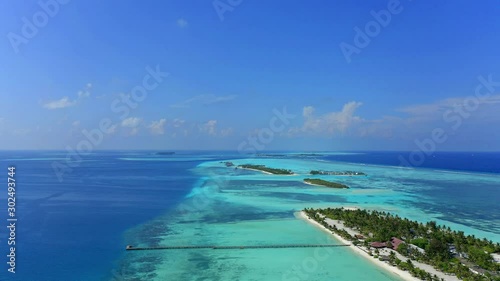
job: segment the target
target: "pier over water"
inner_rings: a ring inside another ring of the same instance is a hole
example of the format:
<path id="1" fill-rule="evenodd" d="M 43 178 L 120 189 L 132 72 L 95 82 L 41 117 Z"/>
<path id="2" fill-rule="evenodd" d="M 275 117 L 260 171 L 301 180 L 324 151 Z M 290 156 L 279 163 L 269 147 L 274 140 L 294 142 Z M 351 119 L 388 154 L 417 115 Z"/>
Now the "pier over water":
<path id="1" fill-rule="evenodd" d="M 269 249 L 292 248 L 310 248 L 333 247 L 342 247 L 351 246 L 348 244 L 283 244 L 279 245 L 248 245 L 226 246 L 204 245 L 198 245 L 176 246 L 169 246 L 147 247 L 139 247 L 127 246 L 126 249 L 128 251 L 153 250 L 180 250 L 203 249 L 223 250 L 240 249 Z"/>

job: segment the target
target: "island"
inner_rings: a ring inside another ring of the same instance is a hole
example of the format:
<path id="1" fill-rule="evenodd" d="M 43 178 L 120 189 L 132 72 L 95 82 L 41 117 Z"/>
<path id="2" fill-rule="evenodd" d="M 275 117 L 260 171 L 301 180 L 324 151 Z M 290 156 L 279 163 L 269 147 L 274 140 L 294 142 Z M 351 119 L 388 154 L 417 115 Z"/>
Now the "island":
<path id="1" fill-rule="evenodd" d="M 293 156 L 300 157 L 321 157 L 325 156 L 323 154 L 313 153 L 299 153 L 301 154 L 296 154 Z"/>
<path id="2" fill-rule="evenodd" d="M 219 162 L 225 164 L 226 167 L 233 167 L 234 165 L 234 163 L 229 161 L 224 161 L 226 162 Z"/>
<path id="3" fill-rule="evenodd" d="M 283 154 L 267 154 L 259 153 L 255 155 L 258 157 L 262 157 L 279 158 L 284 158 L 288 156 L 289 155 Z"/>
<path id="4" fill-rule="evenodd" d="M 494 259 L 500 252 L 500 243 L 478 238 L 473 235 L 466 235 L 461 231 L 454 231 L 447 227 L 439 225 L 434 221 L 423 223 L 402 218 L 386 212 L 339 208 L 311 209 L 303 210 L 301 217 L 307 219 L 329 231 L 339 239 L 343 241 L 351 242 L 353 249 L 369 258 L 375 258 L 380 265 L 399 273 L 407 272 L 418 279 L 434 281 L 445 280 L 461 280 L 500 281 L 500 264 Z"/>
<path id="5" fill-rule="evenodd" d="M 173 155 L 176 153 L 174 152 L 156 152 L 156 155 Z"/>
<path id="6" fill-rule="evenodd" d="M 246 169 L 260 171 L 268 174 L 281 175 L 292 175 L 294 174 L 291 170 L 285 169 L 270 168 L 265 166 L 265 165 L 245 164 L 237 166 L 244 169 Z"/>
<path id="7" fill-rule="evenodd" d="M 318 179 L 307 178 L 303 180 L 305 183 L 313 185 L 323 186 L 332 188 L 347 189 L 349 188 L 349 186 L 339 183 Z"/>
<path id="8" fill-rule="evenodd" d="M 280 158 L 301 158 L 318 157 L 322 157 L 325 155 L 321 154 L 313 153 L 308 153 L 290 154 L 271 154 L 260 153 L 256 154 L 257 157 L 261 157 Z"/>
<path id="9" fill-rule="evenodd" d="M 366 174 L 362 172 L 350 171 L 327 171 L 313 170 L 309 172 L 312 175 L 331 175 L 350 176 L 366 176 Z"/>

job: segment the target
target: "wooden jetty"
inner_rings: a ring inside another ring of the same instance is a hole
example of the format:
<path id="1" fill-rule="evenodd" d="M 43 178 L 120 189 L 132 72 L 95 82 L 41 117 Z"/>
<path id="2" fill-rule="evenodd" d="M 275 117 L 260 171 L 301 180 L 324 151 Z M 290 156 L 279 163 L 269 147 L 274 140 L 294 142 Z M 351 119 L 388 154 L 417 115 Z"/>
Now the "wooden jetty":
<path id="1" fill-rule="evenodd" d="M 268 249 L 291 248 L 306 248 L 329 247 L 340 247 L 351 246 L 348 244 L 282 244 L 280 245 L 250 245 L 242 246 L 244 245 L 232 246 L 226 246 L 204 245 L 199 245 L 177 246 L 169 246 L 147 247 L 136 247 L 129 245 L 126 248 L 127 251 L 152 250 L 179 250 L 202 249 L 227 250 L 236 249 Z"/>

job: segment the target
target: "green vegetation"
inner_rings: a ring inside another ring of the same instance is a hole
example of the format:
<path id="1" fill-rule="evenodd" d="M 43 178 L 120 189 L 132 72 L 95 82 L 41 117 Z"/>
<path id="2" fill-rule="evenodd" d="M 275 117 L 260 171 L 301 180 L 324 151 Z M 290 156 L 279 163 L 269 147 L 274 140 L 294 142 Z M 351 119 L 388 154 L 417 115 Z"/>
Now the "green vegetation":
<path id="1" fill-rule="evenodd" d="M 422 249 L 426 249 L 429 243 L 430 242 L 426 239 L 422 238 L 418 238 L 410 241 L 410 244 L 414 245 Z"/>
<path id="2" fill-rule="evenodd" d="M 366 174 L 362 172 L 350 171 L 327 171 L 311 170 L 310 173 L 312 175 L 337 175 L 356 176 L 366 176 Z"/>
<path id="3" fill-rule="evenodd" d="M 439 226 L 433 220 L 424 224 L 384 212 L 361 210 L 348 210 L 341 208 L 329 209 L 306 209 L 305 211 L 310 218 L 314 219 L 326 227 L 349 240 L 360 242 L 345 231 L 332 227 L 325 222 L 325 218 L 344 221 L 344 226 L 357 230 L 367 238 L 364 242 L 367 246 L 368 242 L 381 241 L 389 241 L 393 237 L 402 239 L 405 243 L 400 244 L 397 251 L 409 259 L 405 262 L 400 260 L 391 255 L 388 261 L 393 265 L 405 270 L 424 280 L 439 280 L 434 276 L 413 266 L 411 260 L 429 264 L 442 272 L 455 274 L 459 278 L 466 281 L 482 280 L 487 281 L 500 281 L 500 264 L 495 263 L 490 253 L 500 253 L 500 243 L 494 243 L 485 239 L 479 239 L 470 235 L 466 236 L 462 231 L 452 231 L 449 227 Z M 418 250 L 412 244 L 426 251 Z"/>
<path id="4" fill-rule="evenodd" d="M 307 178 L 303 180 L 305 181 L 304 182 L 312 184 L 319 185 L 332 188 L 348 189 L 349 187 L 346 185 L 334 182 L 318 179 Z"/>
<path id="5" fill-rule="evenodd" d="M 238 167 L 244 168 L 257 170 L 267 172 L 272 174 L 281 175 L 292 175 L 293 173 L 291 170 L 283 169 L 270 168 L 263 165 L 243 164 L 245 165 L 239 165 Z"/>

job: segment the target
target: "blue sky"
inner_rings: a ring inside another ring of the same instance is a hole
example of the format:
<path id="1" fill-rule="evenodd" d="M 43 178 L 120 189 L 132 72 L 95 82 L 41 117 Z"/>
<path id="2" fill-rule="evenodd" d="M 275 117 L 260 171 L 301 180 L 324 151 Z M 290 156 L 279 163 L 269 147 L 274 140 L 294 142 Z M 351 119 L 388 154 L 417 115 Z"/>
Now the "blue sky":
<path id="1" fill-rule="evenodd" d="M 88 138 L 84 132 L 102 132 L 103 138 L 92 143 L 92 149 L 220 149 L 235 150 L 242 147 L 272 150 L 419 150 L 419 144 L 432 142 L 437 150 L 499 150 L 500 95 L 499 6 L 497 1 L 381 1 L 250 1 L 246 0 L 170 1 L 127 1 L 26 0 L 0 2 L 0 93 L 2 100 L 0 115 L 0 149 L 62 149 L 76 147 Z M 112 109 L 112 104 L 132 95 L 133 90 L 144 86 L 145 79 L 150 85 L 147 96 L 125 114 Z M 292 118 L 270 125 L 284 108 Z M 103 119 L 112 123 L 103 132 L 99 125 Z M 355 51 L 346 57 L 342 44 Z M 155 80 L 151 72 L 169 73 Z"/>

